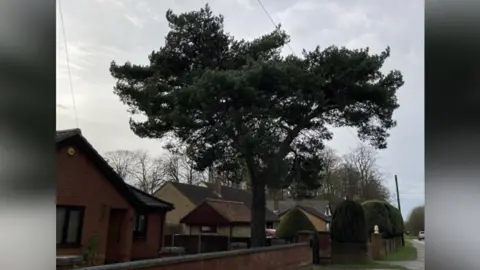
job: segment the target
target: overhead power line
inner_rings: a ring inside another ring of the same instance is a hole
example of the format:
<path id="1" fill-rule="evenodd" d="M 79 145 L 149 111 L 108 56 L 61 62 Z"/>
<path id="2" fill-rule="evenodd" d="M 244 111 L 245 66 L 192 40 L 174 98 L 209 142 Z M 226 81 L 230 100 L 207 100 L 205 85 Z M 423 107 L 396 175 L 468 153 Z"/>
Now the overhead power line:
<path id="1" fill-rule="evenodd" d="M 77 129 L 79 127 L 79 123 L 78 118 L 76 104 L 75 95 L 74 91 L 72 78 L 70 64 L 68 49 L 67 40 L 64 22 L 63 15 L 62 4 L 62 0 L 59 0 L 59 11 L 61 22 L 64 40 L 65 51 L 66 57 L 67 67 L 69 78 L 71 94 L 73 106 L 74 114 Z"/>
<path id="2" fill-rule="evenodd" d="M 257 1 L 262 8 L 265 13 L 271 22 L 274 26 L 276 28 L 278 28 L 278 25 L 270 14 L 266 8 L 263 4 L 261 0 L 257 0 Z M 351 131 L 349 127 L 347 127 L 348 132 L 354 137 L 361 143 L 362 143 L 358 137 Z M 297 55 L 288 42 L 287 44 L 286 44 L 291 51 L 296 57 Z"/>
<path id="3" fill-rule="evenodd" d="M 278 24 L 274 21 L 272 17 L 267 10 L 261 1 L 262 0 L 257 0 L 260 5 L 272 23 L 275 27 L 276 28 L 278 28 Z M 294 55 L 296 55 L 295 51 L 292 48 L 289 43 L 286 44 L 287 46 L 291 51 Z"/>

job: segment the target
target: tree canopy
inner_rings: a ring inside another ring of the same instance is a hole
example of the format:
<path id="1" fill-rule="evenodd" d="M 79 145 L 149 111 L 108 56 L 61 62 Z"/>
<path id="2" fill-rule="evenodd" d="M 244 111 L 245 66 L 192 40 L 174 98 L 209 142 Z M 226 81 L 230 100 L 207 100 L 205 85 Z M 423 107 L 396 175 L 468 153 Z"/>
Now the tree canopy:
<path id="1" fill-rule="evenodd" d="M 425 231 L 425 210 L 424 206 L 418 206 L 413 209 L 408 218 L 408 220 L 406 224 L 406 229 L 410 231 L 413 235 L 417 235 L 421 231 Z"/>
<path id="2" fill-rule="evenodd" d="M 265 186 L 281 185 L 283 181 L 295 181 L 299 183 L 308 183 L 309 176 L 321 170 L 317 153 L 332 136 L 328 126 L 342 127 L 348 126 L 357 128 L 360 139 L 367 141 L 377 148 L 385 148 L 389 130 L 396 125 L 391 116 L 398 105 L 395 91 L 404 83 L 400 71 L 392 71 L 385 74 L 379 71 L 390 54 L 389 48 L 378 54 L 371 54 L 368 48 L 354 50 L 332 46 L 322 49 L 318 47 L 311 51 L 304 51 L 302 56 L 281 56 L 281 48 L 289 42 L 289 36 L 280 28 L 251 41 L 236 39 L 224 31 L 223 16 L 214 14 L 208 5 L 200 10 L 177 14 L 170 10 L 166 14 L 170 30 L 166 36 L 164 46 L 149 54 L 149 65 L 135 65 L 128 62 L 121 65 L 112 62 L 110 69 L 112 76 L 117 80 L 114 91 L 127 106 L 132 114 L 144 116 L 141 120 L 130 120 L 131 129 L 140 137 L 159 138 L 172 135 L 188 146 L 197 169 L 202 169 L 227 163 L 241 162 L 246 166 L 251 183 L 252 201 L 252 247 L 265 245 Z"/>

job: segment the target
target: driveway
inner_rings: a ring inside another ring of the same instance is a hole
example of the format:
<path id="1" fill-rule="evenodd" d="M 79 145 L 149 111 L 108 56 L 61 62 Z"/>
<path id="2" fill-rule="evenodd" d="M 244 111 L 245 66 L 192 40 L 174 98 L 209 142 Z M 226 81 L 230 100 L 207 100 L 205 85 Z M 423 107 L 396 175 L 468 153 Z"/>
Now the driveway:
<path id="1" fill-rule="evenodd" d="M 425 270 L 425 265 L 424 261 L 425 255 L 425 241 L 413 240 L 411 240 L 411 241 L 413 245 L 417 250 L 417 259 L 413 261 L 389 262 L 387 263 L 390 264 L 401 265 L 406 267 L 410 270 Z"/>

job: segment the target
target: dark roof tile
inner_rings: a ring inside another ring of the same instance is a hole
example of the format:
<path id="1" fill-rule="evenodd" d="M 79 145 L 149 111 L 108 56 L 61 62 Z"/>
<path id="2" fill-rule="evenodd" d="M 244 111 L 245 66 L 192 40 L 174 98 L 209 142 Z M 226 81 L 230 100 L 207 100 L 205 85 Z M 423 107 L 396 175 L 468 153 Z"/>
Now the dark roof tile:
<path id="1" fill-rule="evenodd" d="M 74 136 L 77 135 L 81 135 L 81 130 L 77 128 L 75 129 L 71 129 L 56 131 L 56 141 L 57 143 L 64 140 Z"/>
<path id="2" fill-rule="evenodd" d="M 128 185 L 136 198 L 143 203 L 149 207 L 171 208 L 173 209 L 173 205 L 154 196 L 142 191 L 134 186 Z"/>
<path id="3" fill-rule="evenodd" d="M 250 208 L 246 206 L 243 202 L 239 202 L 229 201 L 218 199 L 206 199 L 205 203 L 209 204 L 212 208 L 224 217 L 230 222 L 250 222 L 251 216 Z"/>

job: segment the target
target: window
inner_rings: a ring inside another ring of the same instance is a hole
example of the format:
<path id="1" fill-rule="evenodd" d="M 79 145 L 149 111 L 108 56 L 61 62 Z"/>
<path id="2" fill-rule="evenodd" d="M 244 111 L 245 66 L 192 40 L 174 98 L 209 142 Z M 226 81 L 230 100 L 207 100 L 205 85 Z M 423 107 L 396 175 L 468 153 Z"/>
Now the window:
<path id="1" fill-rule="evenodd" d="M 215 233 L 217 232 L 217 228 L 213 226 L 201 226 L 200 229 L 201 232 L 204 233 Z"/>
<path id="2" fill-rule="evenodd" d="M 145 238 L 146 236 L 146 230 L 147 220 L 147 216 L 143 214 L 137 214 L 134 219 L 133 230 L 133 234 L 134 238 Z"/>
<path id="3" fill-rule="evenodd" d="M 56 241 L 57 245 L 79 245 L 81 240 L 81 234 L 83 222 L 84 211 L 84 207 L 72 206 L 57 206 L 56 211 L 56 216 L 57 220 L 56 227 Z"/>

